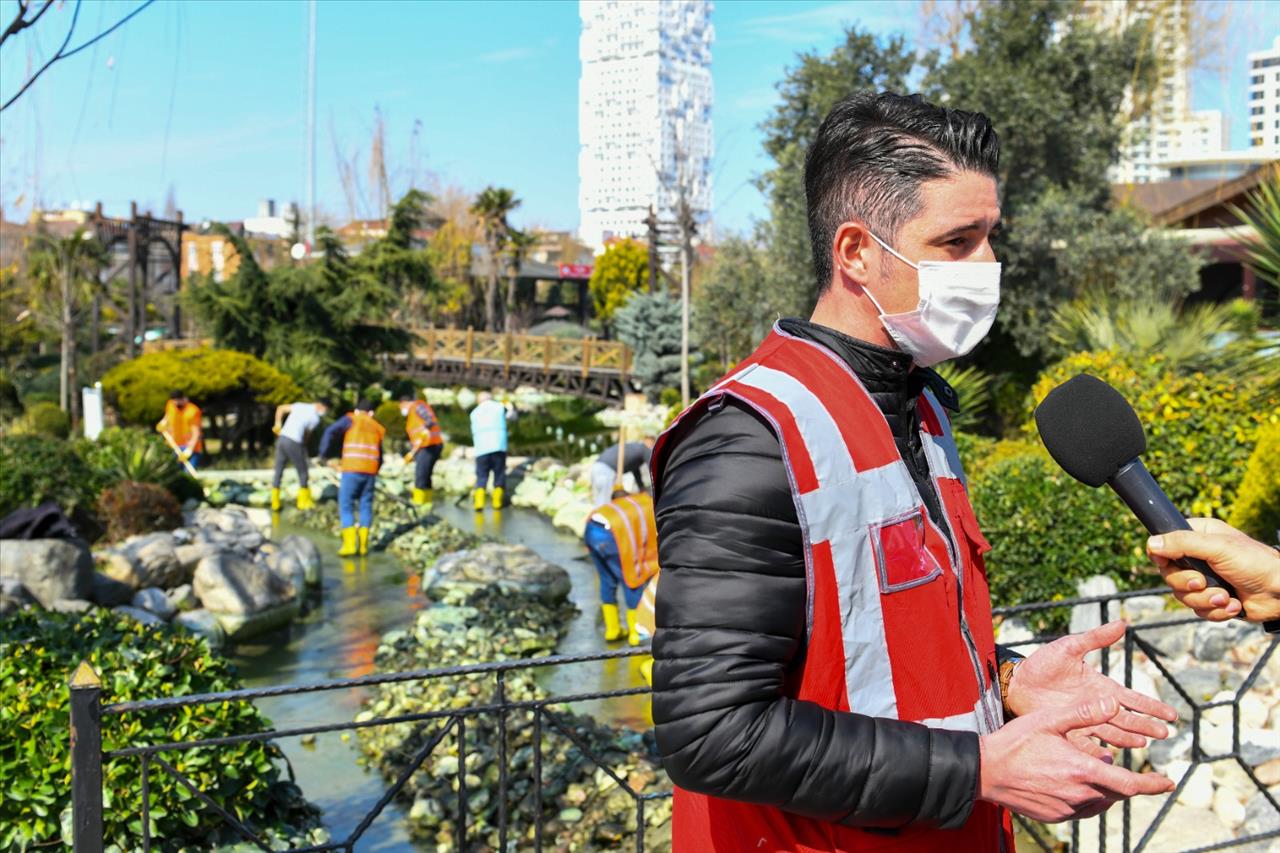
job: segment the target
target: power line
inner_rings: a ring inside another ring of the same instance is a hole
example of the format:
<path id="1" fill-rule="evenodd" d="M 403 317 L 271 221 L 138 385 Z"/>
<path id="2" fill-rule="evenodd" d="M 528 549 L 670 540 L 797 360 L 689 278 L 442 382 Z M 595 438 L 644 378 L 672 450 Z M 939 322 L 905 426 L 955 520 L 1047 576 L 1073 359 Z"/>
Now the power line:
<path id="1" fill-rule="evenodd" d="M 67 52 L 66 48 L 74 32 L 82 0 L 77 0 L 73 13 L 73 19 L 66 38 L 62 45 L 52 58 L 33 75 L 27 81 L 15 95 L 0 106 L 0 113 L 10 106 L 29 89 L 32 84 L 55 62 L 69 58 L 93 45 L 113 32 L 152 4 L 156 0 L 146 0 L 137 8 L 121 19 L 109 28 Z"/>

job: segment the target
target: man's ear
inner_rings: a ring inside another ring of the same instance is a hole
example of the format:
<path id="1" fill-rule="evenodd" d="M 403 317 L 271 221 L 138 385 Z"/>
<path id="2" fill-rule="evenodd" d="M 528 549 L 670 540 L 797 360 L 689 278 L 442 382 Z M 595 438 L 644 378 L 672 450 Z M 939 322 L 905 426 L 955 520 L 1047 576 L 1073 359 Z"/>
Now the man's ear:
<path id="1" fill-rule="evenodd" d="M 865 227 L 855 222 L 845 222 L 837 229 L 833 243 L 833 270 L 862 287 L 871 279 L 870 266 L 873 241 Z"/>

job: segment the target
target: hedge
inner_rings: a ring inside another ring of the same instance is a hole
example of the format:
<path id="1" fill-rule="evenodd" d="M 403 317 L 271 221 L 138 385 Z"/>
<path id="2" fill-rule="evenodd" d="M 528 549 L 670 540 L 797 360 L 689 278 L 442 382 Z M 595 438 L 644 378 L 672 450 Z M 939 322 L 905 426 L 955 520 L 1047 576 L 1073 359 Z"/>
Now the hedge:
<path id="1" fill-rule="evenodd" d="M 106 395 L 118 409 L 123 420 L 132 424 L 152 426 L 163 417 L 165 405 L 172 390 L 181 389 L 203 409 L 229 403 L 247 397 L 257 403 L 272 406 L 296 401 L 305 395 L 293 380 L 264 361 L 247 354 L 229 350 L 196 349 L 151 353 L 115 366 L 104 375 L 102 382 Z"/>
<path id="2" fill-rule="evenodd" d="M 100 478 L 69 441 L 34 435 L 19 435 L 0 438 L 0 518 L 20 508 L 36 506 L 46 501 L 53 501 L 69 516 L 79 510 L 91 510 L 102 485 Z"/>
<path id="3" fill-rule="evenodd" d="M 1257 444 L 1249 460 L 1228 520 L 1230 524 L 1265 542 L 1276 543 L 1280 540 L 1280 416 L 1276 416 L 1259 431 Z"/>
<path id="4" fill-rule="evenodd" d="M 103 608 L 81 616 L 30 610 L 18 610 L 0 621 L 0 722 L 6 734 L 0 743 L 0 849 L 19 849 L 70 842 L 69 694 L 67 680 L 81 660 L 87 660 L 102 677 L 104 703 L 238 689 L 231 664 L 211 653 L 204 640 L 169 628 L 151 628 Z M 230 746 L 165 753 L 164 757 L 225 810 L 275 838 L 290 837 L 307 843 L 318 839 L 318 813 L 279 769 L 284 757 L 273 744 L 250 742 Z M 227 702 L 149 714 L 130 714 L 103 718 L 103 751 L 135 746 L 266 731 L 270 722 L 249 703 Z M 150 832 L 158 849 L 205 848 L 242 839 L 167 772 L 153 765 L 149 778 Z M 141 836 L 141 781 L 138 758 L 109 759 L 103 767 L 104 841 L 121 849 L 135 849 Z"/>

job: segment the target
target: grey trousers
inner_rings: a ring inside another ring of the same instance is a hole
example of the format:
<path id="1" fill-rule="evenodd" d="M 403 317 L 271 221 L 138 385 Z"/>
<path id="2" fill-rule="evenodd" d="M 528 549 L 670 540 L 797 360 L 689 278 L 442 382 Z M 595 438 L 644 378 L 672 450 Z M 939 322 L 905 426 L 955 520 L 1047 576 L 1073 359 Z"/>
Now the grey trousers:
<path id="1" fill-rule="evenodd" d="M 274 462 L 273 488 L 280 488 L 281 482 L 286 464 L 292 464 L 298 472 L 300 486 L 304 488 L 308 486 L 308 471 L 309 461 L 305 445 L 286 437 L 281 436 L 277 438 Z"/>

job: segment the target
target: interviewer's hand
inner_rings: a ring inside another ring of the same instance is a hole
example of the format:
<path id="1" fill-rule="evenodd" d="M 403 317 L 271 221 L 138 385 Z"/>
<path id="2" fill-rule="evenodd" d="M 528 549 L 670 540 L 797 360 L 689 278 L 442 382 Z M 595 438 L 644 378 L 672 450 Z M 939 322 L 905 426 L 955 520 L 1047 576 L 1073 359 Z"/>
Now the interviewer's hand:
<path id="1" fill-rule="evenodd" d="M 979 799 L 999 804 L 1036 821 L 1055 822 L 1088 817 L 1104 812 L 1115 802 L 1139 795 L 1153 795 L 1172 791 L 1175 783 L 1158 773 L 1137 773 L 1112 765 L 1104 750 L 1079 737 L 1079 733 L 1112 724 L 1121 709 L 1116 699 L 1109 697 L 1063 707 L 1043 709 L 1015 719 L 996 731 L 981 737 Z"/>
<path id="2" fill-rule="evenodd" d="M 1261 622 L 1280 618 L 1280 553 L 1217 519 L 1193 518 L 1188 520 L 1192 528 L 1151 537 L 1148 541 L 1148 551 L 1178 600 L 1209 621 L 1224 621 L 1238 615 L 1243 605 L 1246 620 Z M 1226 592 L 1218 588 L 1207 588 L 1206 578 L 1199 572 L 1174 565 L 1171 561 L 1186 556 L 1202 559 L 1220 576 L 1234 587 L 1239 598 L 1229 598 Z"/>
<path id="3" fill-rule="evenodd" d="M 1163 739 L 1168 736 L 1168 729 L 1161 720 L 1172 722 L 1178 718 L 1174 708 L 1158 700 L 1128 688 L 1105 676 L 1084 661 L 1086 654 L 1113 645 L 1125 635 L 1125 622 L 1117 620 L 1082 633 L 1063 637 L 1042 647 L 1016 667 L 1009 685 L 1006 701 L 1010 709 L 1019 716 L 1046 708 L 1076 706 L 1090 700 L 1111 696 L 1121 707 L 1112 720 L 1085 733 L 1099 738 L 1117 747 L 1141 748 L 1147 745 L 1147 738 Z"/>

